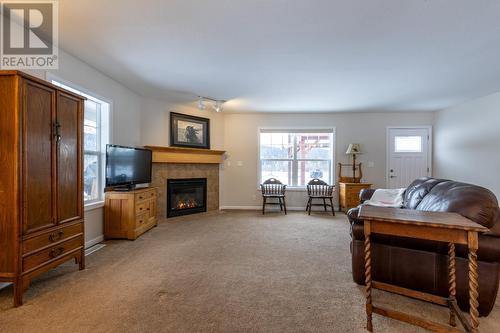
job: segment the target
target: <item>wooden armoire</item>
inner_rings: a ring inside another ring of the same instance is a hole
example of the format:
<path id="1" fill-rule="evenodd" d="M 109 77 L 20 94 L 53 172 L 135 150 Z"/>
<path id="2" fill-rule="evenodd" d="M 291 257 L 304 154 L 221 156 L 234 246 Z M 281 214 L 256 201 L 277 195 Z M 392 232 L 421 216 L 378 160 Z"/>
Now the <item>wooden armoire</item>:
<path id="1" fill-rule="evenodd" d="M 22 295 L 29 285 L 32 278 L 55 267 L 72 258 L 84 270 L 84 228 L 82 152 L 83 141 L 83 98 L 44 81 L 18 71 L 0 71 L 0 272 L 0 282 L 12 282 L 14 286 L 14 306 L 22 305 Z"/>

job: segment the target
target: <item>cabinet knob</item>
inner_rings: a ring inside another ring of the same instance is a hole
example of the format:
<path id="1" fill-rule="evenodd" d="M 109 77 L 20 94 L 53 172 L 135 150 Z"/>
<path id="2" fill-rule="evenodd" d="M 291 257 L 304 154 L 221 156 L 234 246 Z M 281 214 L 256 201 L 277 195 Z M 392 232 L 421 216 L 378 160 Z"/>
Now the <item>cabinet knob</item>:
<path id="1" fill-rule="evenodd" d="M 51 250 L 49 253 L 49 257 L 54 258 L 60 255 L 64 252 L 64 247 L 61 247 L 52 249 Z"/>

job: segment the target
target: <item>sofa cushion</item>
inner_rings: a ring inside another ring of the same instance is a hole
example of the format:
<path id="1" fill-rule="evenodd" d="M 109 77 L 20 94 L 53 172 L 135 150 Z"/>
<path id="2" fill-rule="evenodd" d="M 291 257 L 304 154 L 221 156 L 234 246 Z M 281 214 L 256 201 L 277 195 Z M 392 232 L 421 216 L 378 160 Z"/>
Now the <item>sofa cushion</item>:
<path id="1" fill-rule="evenodd" d="M 421 202 L 424 197 L 438 184 L 446 180 L 436 179 L 427 177 L 423 177 L 415 180 L 409 185 L 405 192 L 404 199 L 404 208 L 411 209 L 415 209 Z"/>
<path id="2" fill-rule="evenodd" d="M 487 189 L 479 186 L 453 181 L 445 181 L 441 180 L 439 183 L 435 184 L 427 195 L 421 199 L 420 203 L 416 207 L 417 210 L 428 211 L 438 211 L 455 212 L 476 222 L 490 229 L 494 225 L 497 219 L 498 209 L 498 202 L 494 194 Z"/>

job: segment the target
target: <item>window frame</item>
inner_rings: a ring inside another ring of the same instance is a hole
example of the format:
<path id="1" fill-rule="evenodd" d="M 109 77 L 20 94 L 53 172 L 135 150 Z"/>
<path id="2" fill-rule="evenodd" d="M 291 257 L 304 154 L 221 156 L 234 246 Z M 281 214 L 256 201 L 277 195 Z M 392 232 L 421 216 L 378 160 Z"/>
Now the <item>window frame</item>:
<path id="1" fill-rule="evenodd" d="M 331 160 L 330 173 L 332 177 L 331 184 L 332 185 L 336 184 L 336 170 L 335 166 L 336 146 L 336 127 L 315 126 L 301 127 L 267 127 L 258 127 L 257 132 L 257 182 L 256 186 L 259 191 L 261 190 L 260 186 L 262 173 L 261 146 L 261 134 L 263 131 L 291 133 L 307 133 L 324 131 L 324 133 L 331 133 L 332 137 L 331 148 Z M 298 161 L 296 162 L 305 161 L 327 161 L 329 160 L 317 159 L 264 159 L 267 161 Z M 302 186 L 287 185 L 287 190 L 296 191 L 306 191 L 306 185 Z"/>
<path id="2" fill-rule="evenodd" d="M 102 145 L 102 133 L 103 135 L 102 122 L 103 118 L 102 113 L 102 107 L 99 107 L 97 119 L 97 141 L 98 151 L 88 150 L 83 149 L 83 158 L 87 155 L 93 155 L 97 156 L 98 166 L 99 171 L 97 181 L 99 189 L 98 198 L 90 200 L 84 200 L 84 205 L 85 209 L 92 209 L 102 207 L 104 202 L 105 174 L 105 151 Z M 63 79 L 47 71 L 46 80 L 56 85 L 69 88 L 76 93 L 99 104 L 106 103 L 108 104 L 107 127 L 107 133 L 108 141 L 111 141 L 112 135 L 112 126 L 113 102 L 111 99 L 103 97 L 89 90 L 71 82 Z"/>

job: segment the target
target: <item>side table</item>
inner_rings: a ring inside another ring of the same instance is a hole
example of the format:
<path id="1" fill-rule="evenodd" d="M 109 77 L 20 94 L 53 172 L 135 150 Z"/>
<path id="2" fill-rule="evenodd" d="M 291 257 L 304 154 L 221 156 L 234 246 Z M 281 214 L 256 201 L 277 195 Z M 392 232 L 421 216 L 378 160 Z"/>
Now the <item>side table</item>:
<path id="1" fill-rule="evenodd" d="M 364 220 L 365 252 L 366 311 L 367 317 L 367 330 L 373 332 L 372 313 L 374 313 L 421 327 L 434 332 L 462 332 L 456 328 L 456 318 L 459 319 L 466 332 L 477 333 L 479 324 L 478 303 L 478 282 L 477 263 L 478 233 L 489 231 L 488 229 L 456 213 L 442 212 L 429 212 L 406 209 L 362 206 L 358 217 Z M 449 266 L 448 264 L 449 297 L 443 297 L 371 280 L 371 244 L 370 237 L 373 233 L 445 242 L 448 243 Z M 372 289 L 378 289 L 449 307 L 449 326 L 390 309 L 372 305 Z M 468 246 L 469 274 L 470 321 L 467 320 L 458 307 L 455 296 L 456 292 L 455 244 L 463 244 Z"/>

